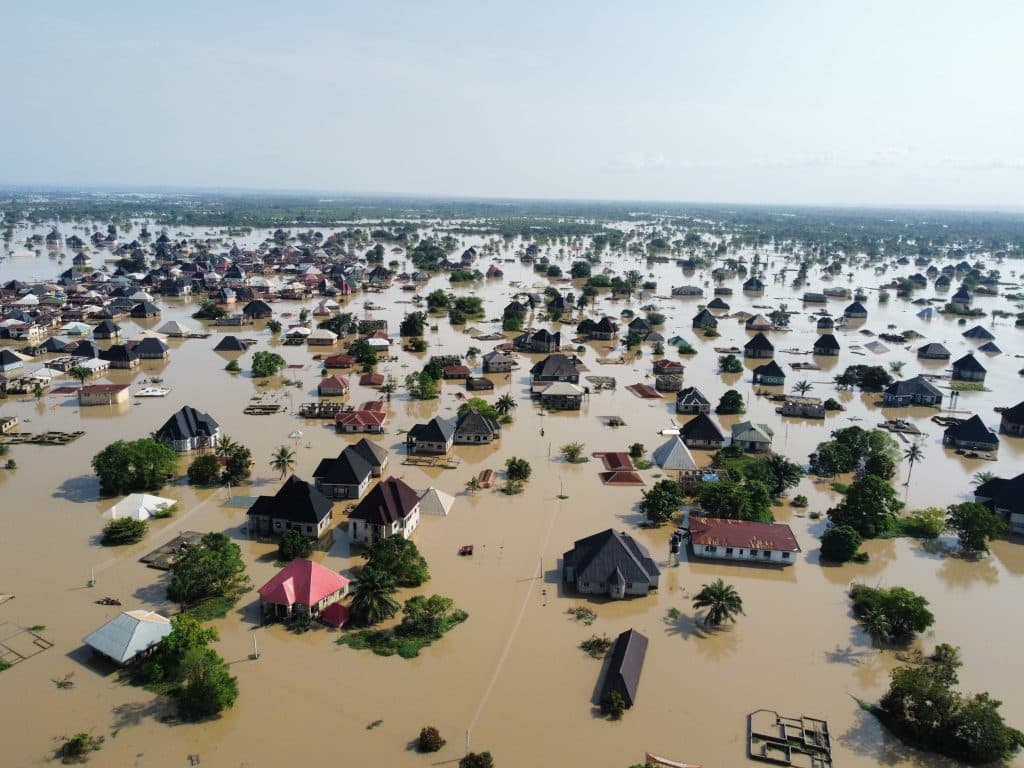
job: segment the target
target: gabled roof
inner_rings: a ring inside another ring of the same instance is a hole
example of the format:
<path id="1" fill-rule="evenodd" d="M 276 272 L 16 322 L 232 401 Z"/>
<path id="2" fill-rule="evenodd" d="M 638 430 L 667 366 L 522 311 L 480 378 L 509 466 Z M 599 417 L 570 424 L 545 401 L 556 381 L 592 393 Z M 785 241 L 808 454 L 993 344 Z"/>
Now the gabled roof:
<path id="1" fill-rule="evenodd" d="M 774 346 L 763 333 L 759 332 L 745 344 L 745 349 L 756 350 L 774 350 Z"/>
<path id="2" fill-rule="evenodd" d="M 282 519 L 293 523 L 310 524 L 318 524 L 331 514 L 332 502 L 311 484 L 299 478 L 295 475 L 291 475 L 274 496 L 259 496 L 247 513 L 252 516 L 266 516 L 272 519 Z"/>
<path id="3" fill-rule="evenodd" d="M 990 499 L 995 507 L 1006 509 L 1018 514 L 1024 513 L 1024 472 L 1012 478 L 1008 479 L 997 477 L 980 484 L 974 491 L 975 497 L 980 498 Z"/>
<path id="4" fill-rule="evenodd" d="M 839 343 L 834 335 L 830 333 L 826 333 L 821 335 L 814 345 L 814 349 L 821 348 L 839 350 L 840 347 Z"/>
<path id="5" fill-rule="evenodd" d="M 791 529 L 787 524 L 745 521 L 695 516 L 690 515 L 689 526 L 692 544 L 758 549 L 769 549 L 781 551 L 797 552 L 801 550 Z"/>
<path id="6" fill-rule="evenodd" d="M 350 519 L 362 520 L 373 524 L 388 525 L 406 519 L 419 502 L 419 495 L 407 484 L 399 478 L 387 478 L 376 485 L 351 513 Z"/>
<path id="7" fill-rule="evenodd" d="M 962 334 L 964 338 L 987 340 L 991 340 L 995 338 L 993 334 L 986 329 L 979 325 L 976 325 Z"/>
<path id="8" fill-rule="evenodd" d="M 985 373 L 986 369 L 977 361 L 972 352 L 952 363 L 952 369 L 957 370 Z"/>
<path id="9" fill-rule="evenodd" d="M 248 345 L 243 341 L 235 336 L 231 335 L 227 335 L 220 340 L 214 348 L 214 351 L 244 352 L 248 349 Z"/>
<path id="10" fill-rule="evenodd" d="M 312 476 L 322 483 L 333 485 L 352 485 L 357 486 L 363 483 L 372 473 L 372 467 L 359 452 L 355 451 L 353 447 L 348 446 L 335 458 L 325 458 L 319 463 Z"/>
<path id="11" fill-rule="evenodd" d="M 160 643 L 173 630 L 169 619 L 155 612 L 144 610 L 124 611 L 84 638 L 84 642 L 95 650 L 122 664 L 132 660 L 137 655 Z"/>
<path id="12" fill-rule="evenodd" d="M 455 421 L 438 417 L 434 417 L 428 423 L 414 425 L 409 431 L 409 435 L 412 440 L 439 443 L 445 443 L 453 439 L 455 428 Z"/>
<path id="13" fill-rule="evenodd" d="M 1012 423 L 1020 423 L 1024 422 L 1024 401 L 1022 401 L 1011 407 L 1004 409 L 1001 414 L 1003 418 Z"/>
<path id="14" fill-rule="evenodd" d="M 631 707 L 635 702 L 640 677 L 648 645 L 648 638 L 634 629 L 630 629 L 621 633 L 614 644 L 608 668 L 602 688 L 601 700 L 615 691 L 621 696 L 627 707 Z"/>
<path id="15" fill-rule="evenodd" d="M 530 368 L 530 372 L 535 377 L 546 377 L 569 376 L 578 374 L 575 358 L 559 353 L 552 353 Z"/>
<path id="16" fill-rule="evenodd" d="M 932 342 L 921 346 L 918 350 L 918 357 L 936 357 L 949 358 L 950 354 L 947 348 L 941 344 L 936 342 Z"/>
<path id="17" fill-rule="evenodd" d="M 895 382 L 888 387 L 884 391 L 886 395 L 899 396 L 928 395 L 941 398 L 942 395 L 939 389 L 922 376 L 917 376 L 907 380 Z"/>
<path id="18" fill-rule="evenodd" d="M 564 566 L 575 568 L 575 579 L 586 582 L 607 582 L 617 570 L 628 582 L 653 583 L 657 581 L 660 571 L 648 551 L 628 534 L 612 529 L 607 530 L 576 541 L 574 548 L 564 554 Z"/>
<path id="19" fill-rule="evenodd" d="M 774 433 L 772 429 L 764 424 L 755 424 L 750 421 L 742 421 L 732 426 L 732 438 L 734 442 L 738 441 L 749 442 L 771 442 Z"/>
<path id="20" fill-rule="evenodd" d="M 720 429 L 708 415 L 704 413 L 699 413 L 680 428 L 680 436 L 686 439 L 706 441 L 722 441 L 724 437 Z"/>
<path id="21" fill-rule="evenodd" d="M 975 414 L 965 421 L 957 424 L 952 425 L 945 430 L 944 436 L 956 441 L 960 441 L 998 445 L 998 436 L 985 425 L 979 415 Z"/>
<path id="22" fill-rule="evenodd" d="M 860 301 L 854 301 L 844 310 L 844 314 L 848 315 L 853 314 L 867 314 L 867 310 Z"/>
<path id="23" fill-rule="evenodd" d="M 500 425 L 493 419 L 485 416 L 475 409 L 470 409 L 462 416 L 458 420 L 454 428 L 454 434 L 460 435 L 473 435 L 492 436 L 501 431 Z"/>
<path id="24" fill-rule="evenodd" d="M 691 471 L 698 468 L 691 453 L 679 436 L 673 436 L 653 452 L 652 456 L 656 464 L 662 469 L 672 471 Z"/>
<path id="25" fill-rule="evenodd" d="M 420 498 L 421 510 L 421 514 L 429 514 L 446 516 L 450 511 L 455 501 L 454 497 L 434 487 L 429 487 Z"/>
<path id="26" fill-rule="evenodd" d="M 271 604 L 292 606 L 298 604 L 306 606 L 314 605 L 326 597 L 346 588 L 349 583 L 347 578 L 317 563 L 301 558 L 296 558 L 281 570 L 258 590 L 261 598 Z"/>
<path id="27" fill-rule="evenodd" d="M 387 462 L 388 456 L 388 452 L 386 448 L 364 438 L 349 447 L 357 453 L 372 467 L 381 467 Z"/>
<path id="28" fill-rule="evenodd" d="M 585 392 L 584 388 L 571 382 L 553 382 L 548 386 L 543 388 L 540 392 L 541 396 L 582 396 Z"/>
<path id="29" fill-rule="evenodd" d="M 710 402 L 697 387 L 688 387 L 678 391 L 676 397 L 677 403 L 690 404 L 710 404 Z"/>
<path id="30" fill-rule="evenodd" d="M 708 309 L 729 310 L 730 306 L 720 297 L 715 297 L 707 305 Z"/>
<path id="31" fill-rule="evenodd" d="M 156 433 L 159 440 L 182 441 L 192 439 L 199 436 L 210 437 L 218 430 L 219 426 L 217 422 L 207 414 L 189 406 L 185 406 L 171 416 L 168 420 Z"/>

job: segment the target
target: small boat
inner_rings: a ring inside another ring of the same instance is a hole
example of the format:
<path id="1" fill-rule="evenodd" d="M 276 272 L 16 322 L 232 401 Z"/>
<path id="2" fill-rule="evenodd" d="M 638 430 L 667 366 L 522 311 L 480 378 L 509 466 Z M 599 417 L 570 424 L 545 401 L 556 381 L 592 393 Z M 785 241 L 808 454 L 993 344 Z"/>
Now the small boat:
<path id="1" fill-rule="evenodd" d="M 473 555 L 474 547 L 473 545 L 464 545 L 459 548 L 458 553 L 461 556 L 469 556 Z"/>
<path id="2" fill-rule="evenodd" d="M 122 605 L 121 601 L 115 598 L 109 597 L 105 597 L 95 601 L 96 603 L 101 605 L 116 606 L 120 606 Z"/>
<path id="3" fill-rule="evenodd" d="M 135 397 L 164 397 L 171 391 L 169 388 L 159 387 L 146 387 L 139 390 L 135 393 Z"/>

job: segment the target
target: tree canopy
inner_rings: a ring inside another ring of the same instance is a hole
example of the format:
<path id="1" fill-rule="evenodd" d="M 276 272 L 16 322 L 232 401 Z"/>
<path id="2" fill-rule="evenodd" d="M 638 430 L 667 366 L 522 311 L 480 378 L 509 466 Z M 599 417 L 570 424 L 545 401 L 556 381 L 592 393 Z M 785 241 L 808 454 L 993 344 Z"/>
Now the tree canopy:
<path id="1" fill-rule="evenodd" d="M 207 533 L 197 545 L 189 547 L 172 562 L 170 582 L 168 586 L 168 599 L 188 606 L 210 598 L 232 596 L 240 592 L 248 582 L 239 546 L 222 533 Z"/>
<path id="2" fill-rule="evenodd" d="M 840 503 L 828 511 L 829 520 L 836 526 L 847 525 L 855 530 L 864 538 L 875 538 L 890 530 L 902 504 L 890 483 L 874 475 L 866 475 L 853 482 Z"/>
<path id="3" fill-rule="evenodd" d="M 366 549 L 362 556 L 368 561 L 364 569 L 368 568 L 383 572 L 389 575 L 397 586 L 408 587 L 417 587 L 430 579 L 428 564 L 413 541 L 400 536 L 388 536 L 375 542 Z"/>
<path id="4" fill-rule="evenodd" d="M 117 440 L 92 458 L 92 467 L 100 481 L 103 495 L 119 495 L 135 492 L 159 490 L 176 472 L 178 455 L 174 450 L 151 437 L 132 441 Z"/>

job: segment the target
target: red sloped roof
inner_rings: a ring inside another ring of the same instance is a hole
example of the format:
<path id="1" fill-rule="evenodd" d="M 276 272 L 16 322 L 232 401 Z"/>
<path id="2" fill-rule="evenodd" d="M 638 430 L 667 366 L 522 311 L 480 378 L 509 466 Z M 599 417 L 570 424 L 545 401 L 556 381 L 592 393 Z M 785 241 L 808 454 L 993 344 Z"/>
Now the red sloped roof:
<path id="1" fill-rule="evenodd" d="M 696 544 L 757 549 L 767 549 L 796 552 L 801 550 L 789 525 L 777 523 L 768 523 L 690 516 L 689 525 L 692 542 Z"/>
<path id="2" fill-rule="evenodd" d="M 353 425 L 360 426 L 373 425 L 382 426 L 386 419 L 386 414 L 380 411 L 366 410 L 357 410 L 355 411 L 338 413 L 335 417 L 336 424 Z"/>
<path id="3" fill-rule="evenodd" d="M 296 558 L 258 590 L 261 598 L 271 603 L 282 605 L 302 604 L 307 606 L 315 604 L 325 597 L 346 587 L 349 582 L 347 578 L 325 567 L 311 561 L 300 558 Z"/>
<path id="4" fill-rule="evenodd" d="M 327 607 L 320 615 L 321 621 L 330 626 L 336 628 L 342 628 L 347 622 L 350 615 L 350 608 L 341 604 L 340 602 L 336 602 Z"/>

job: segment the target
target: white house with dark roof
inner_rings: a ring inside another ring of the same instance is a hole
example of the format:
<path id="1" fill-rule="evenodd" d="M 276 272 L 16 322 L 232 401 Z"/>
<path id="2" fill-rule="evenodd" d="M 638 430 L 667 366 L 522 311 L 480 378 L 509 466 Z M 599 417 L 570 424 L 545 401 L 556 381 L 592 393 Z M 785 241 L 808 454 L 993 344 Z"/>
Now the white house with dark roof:
<path id="1" fill-rule="evenodd" d="M 209 415 L 190 406 L 184 406 L 167 420 L 155 433 L 156 439 L 166 444 L 176 451 L 185 452 L 211 447 L 220 436 L 219 424 Z"/>
<path id="2" fill-rule="evenodd" d="M 606 594 L 613 598 L 623 598 L 630 595 L 644 595 L 658 587 L 660 571 L 647 549 L 635 541 L 628 533 L 608 529 L 599 533 L 576 541 L 573 549 L 563 554 L 563 580 L 574 585 L 581 594 Z"/>

